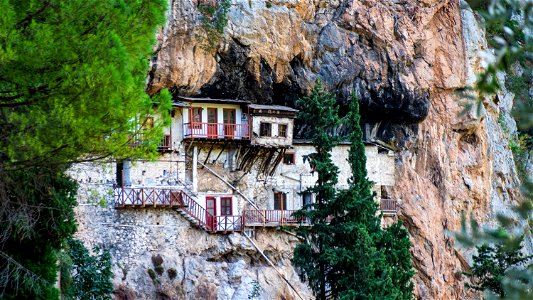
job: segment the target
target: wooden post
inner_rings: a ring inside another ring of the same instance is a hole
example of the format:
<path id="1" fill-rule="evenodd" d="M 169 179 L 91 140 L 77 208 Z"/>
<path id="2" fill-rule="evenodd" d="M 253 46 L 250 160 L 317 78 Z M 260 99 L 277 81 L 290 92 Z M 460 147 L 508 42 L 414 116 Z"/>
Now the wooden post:
<path id="1" fill-rule="evenodd" d="M 156 195 L 155 188 L 153 188 L 152 190 L 152 194 L 154 203 L 153 205 L 155 209 L 156 207 L 157 200 Z"/>
<path id="2" fill-rule="evenodd" d="M 192 188 L 193 192 L 197 192 L 197 188 L 198 182 L 197 173 L 198 155 L 197 146 L 194 146 L 193 149 L 193 153 L 192 172 Z"/>
<path id="3" fill-rule="evenodd" d="M 145 201 L 144 192 L 144 188 L 141 188 L 141 200 L 142 206 L 144 209 L 145 205 Z"/>

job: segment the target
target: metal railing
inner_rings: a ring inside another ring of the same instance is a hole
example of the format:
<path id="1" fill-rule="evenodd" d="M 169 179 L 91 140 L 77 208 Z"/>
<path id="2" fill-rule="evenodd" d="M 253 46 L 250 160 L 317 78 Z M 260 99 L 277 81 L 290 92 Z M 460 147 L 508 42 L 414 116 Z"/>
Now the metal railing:
<path id="1" fill-rule="evenodd" d="M 234 231 L 242 231 L 244 227 L 244 223 L 243 222 L 244 220 L 242 215 L 223 215 L 219 216 L 215 216 L 215 222 L 214 231 L 223 231 L 227 232 Z"/>
<path id="2" fill-rule="evenodd" d="M 251 225 L 257 226 L 261 225 L 264 226 L 268 225 L 270 226 L 281 225 L 306 224 L 309 222 L 303 217 L 296 217 L 291 215 L 298 210 L 246 210 L 243 212 L 244 220 L 244 225 Z"/>
<path id="3" fill-rule="evenodd" d="M 154 188 L 119 188 L 115 190 L 115 207 L 121 208 L 128 207 L 178 207 L 182 206 L 181 195 L 181 191 L 172 189 Z"/>
<path id="4" fill-rule="evenodd" d="M 192 122 L 194 123 L 184 123 L 183 127 L 184 137 L 189 138 L 196 138 L 219 139 L 244 139 L 242 140 L 250 139 L 249 124 L 236 124 L 214 123 L 198 123 Z"/>

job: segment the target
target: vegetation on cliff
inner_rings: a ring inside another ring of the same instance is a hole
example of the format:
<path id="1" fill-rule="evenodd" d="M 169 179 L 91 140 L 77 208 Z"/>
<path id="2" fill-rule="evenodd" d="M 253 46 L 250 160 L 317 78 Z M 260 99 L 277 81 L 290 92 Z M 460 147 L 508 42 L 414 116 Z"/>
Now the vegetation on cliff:
<path id="1" fill-rule="evenodd" d="M 295 248 L 293 263 L 301 272 L 302 277 L 308 280 L 318 299 L 411 299 L 413 286 L 411 280 L 413 273 L 409 251 L 411 244 L 406 230 L 398 222 L 384 229 L 381 228 L 378 206 L 371 190 L 371 183 L 367 178 L 365 150 L 360 125 L 358 98 L 352 97 L 351 110 L 345 120 L 351 126 L 349 162 L 352 172 L 347 190 L 336 191 L 338 169 L 332 162 L 331 151 L 339 139 L 330 132 L 341 123 L 334 94 L 327 92 L 319 82 L 315 85 L 311 96 L 302 98 L 298 103 L 302 111 L 299 117 L 313 124 L 309 129 L 316 151 L 308 157 L 311 165 L 318 174 L 317 184 L 308 190 L 316 195 L 314 210 L 302 210 L 298 214 L 308 217 L 315 225 L 310 228 L 301 229 L 299 233 L 306 241 Z"/>
<path id="2" fill-rule="evenodd" d="M 472 247 L 477 245 L 478 254 L 474 258 L 474 266 L 472 274 L 479 284 L 474 283 L 474 287 L 486 290 L 485 297 L 489 299 L 531 299 L 533 295 L 533 263 L 507 269 L 500 261 L 505 260 L 518 263 L 526 263 L 520 245 L 524 239 L 530 240 L 533 233 L 532 225 L 533 221 L 533 178 L 523 177 L 522 195 L 523 199 L 513 207 L 513 215 L 497 214 L 497 220 L 498 226 L 481 228 L 477 222 L 472 218 L 469 231 L 464 221 L 461 233 L 455 234 L 460 244 Z M 486 27 L 492 35 L 493 46 L 497 57 L 478 78 L 475 89 L 479 94 L 478 105 L 482 105 L 484 98 L 492 95 L 501 89 L 501 85 L 496 76 L 498 72 L 509 72 L 512 82 L 514 70 L 519 62 L 521 70 L 526 76 L 523 80 L 531 80 L 531 57 L 533 48 L 531 29 L 533 25 L 533 4 L 529 1 L 503 0 L 494 0 L 489 2 L 476 0 L 467 1 L 484 16 Z M 520 131 L 527 134 L 533 130 L 533 103 L 530 97 L 521 100 L 521 95 L 525 95 L 523 90 L 516 91 L 510 90 L 516 93 L 514 111 Z"/>
<path id="3" fill-rule="evenodd" d="M 518 240 L 517 244 L 509 245 L 498 244 L 494 245 L 484 244 L 476 247 L 477 254 L 473 256 L 473 264 L 471 272 L 465 272 L 465 275 L 471 278 L 472 282 L 466 284 L 467 287 L 481 291 L 488 290 L 501 297 L 505 297 L 505 292 L 502 281 L 508 271 L 521 268 L 533 257 L 523 255 L 522 240 Z"/>
<path id="4" fill-rule="evenodd" d="M 157 114 L 153 106 L 157 102 L 160 113 L 169 107 L 171 101 L 167 91 L 153 98 L 145 93 L 145 80 L 157 26 L 163 23 L 167 1 L 137 1 L 123 0 L 89 1 L 75 0 L 71 1 L 41 0 L 22 1 L 0 0 L 0 17 L 0 297 L 7 299 L 14 298 L 43 299 L 58 298 L 54 284 L 56 280 L 58 254 L 75 231 L 74 209 L 77 185 L 63 173 L 73 162 L 106 157 L 130 157 L 154 153 L 162 133 L 161 127 L 166 119 L 164 113 L 152 130 L 141 130 L 139 125 L 148 115 Z M 127 147 L 134 143 L 137 147 Z"/>

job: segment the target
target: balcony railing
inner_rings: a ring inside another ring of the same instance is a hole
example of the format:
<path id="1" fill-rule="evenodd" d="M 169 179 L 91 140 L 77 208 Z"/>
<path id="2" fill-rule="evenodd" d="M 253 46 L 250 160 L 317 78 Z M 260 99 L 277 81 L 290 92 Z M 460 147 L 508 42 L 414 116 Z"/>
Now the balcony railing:
<path id="1" fill-rule="evenodd" d="M 244 224 L 247 226 L 274 226 L 293 225 L 308 224 L 308 221 L 303 217 L 296 217 L 291 215 L 297 210 L 246 210 L 243 212 L 244 220 Z"/>
<path id="2" fill-rule="evenodd" d="M 385 215 L 396 215 L 399 208 L 398 201 L 394 199 L 380 199 L 380 208 L 384 216 Z"/>
<path id="3" fill-rule="evenodd" d="M 167 134 L 169 135 L 164 135 L 163 140 L 162 138 L 161 142 L 158 146 L 158 151 L 170 151 L 171 149 L 171 145 L 172 141 L 171 139 L 171 135 Z"/>
<path id="4" fill-rule="evenodd" d="M 243 220 L 244 220 L 242 215 L 221 215 L 219 216 L 215 216 L 214 231 L 242 231 L 242 230 L 244 226 Z"/>
<path id="5" fill-rule="evenodd" d="M 119 208 L 130 207 L 182 207 L 183 205 L 181 191 L 172 189 L 150 188 L 119 188 L 115 190 L 115 207 Z"/>
<path id="6" fill-rule="evenodd" d="M 236 124 L 214 123 L 185 123 L 183 128 L 184 130 L 184 138 L 195 138 L 218 139 L 227 139 L 246 140 L 250 139 L 249 124 Z"/>
<path id="7" fill-rule="evenodd" d="M 158 151 L 170 151 L 172 148 L 172 138 L 170 134 L 165 134 L 158 145 L 157 148 Z M 142 146 L 145 138 L 143 133 L 135 133 L 137 134 L 131 136 L 130 138 L 130 142 L 129 146 L 133 148 L 136 148 Z"/>

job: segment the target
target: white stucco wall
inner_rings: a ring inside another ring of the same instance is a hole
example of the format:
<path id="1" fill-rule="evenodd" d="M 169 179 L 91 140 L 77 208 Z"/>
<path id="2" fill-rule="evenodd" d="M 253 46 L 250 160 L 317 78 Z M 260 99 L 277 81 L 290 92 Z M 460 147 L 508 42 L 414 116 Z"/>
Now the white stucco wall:
<path id="1" fill-rule="evenodd" d="M 292 118 L 272 116 L 252 116 L 252 138 L 251 142 L 255 145 L 276 146 L 289 146 L 292 144 L 293 130 L 293 126 L 294 122 Z M 271 137 L 260 137 L 260 123 L 271 123 Z M 282 124 L 287 125 L 287 132 L 286 137 L 278 137 L 279 130 L 278 125 Z"/>

